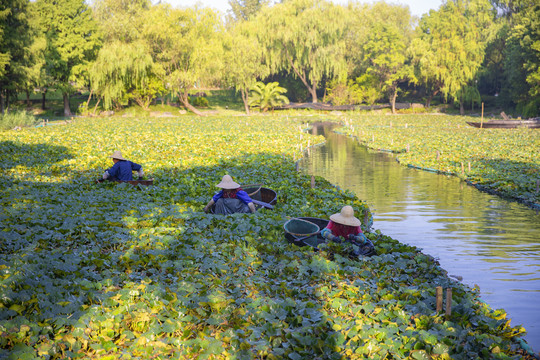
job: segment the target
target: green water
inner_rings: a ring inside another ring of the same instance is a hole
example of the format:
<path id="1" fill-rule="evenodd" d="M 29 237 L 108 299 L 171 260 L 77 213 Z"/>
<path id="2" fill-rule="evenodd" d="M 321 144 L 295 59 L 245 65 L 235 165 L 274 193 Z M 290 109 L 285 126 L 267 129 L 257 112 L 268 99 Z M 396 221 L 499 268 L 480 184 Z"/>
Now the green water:
<path id="1" fill-rule="evenodd" d="M 299 164 L 302 172 L 323 177 L 342 188 L 351 190 L 361 199 L 368 203 L 374 214 L 374 228 L 402 242 L 416 246 L 438 259 L 441 265 L 451 275 L 462 278 L 462 282 L 470 286 L 479 285 L 482 299 L 496 309 L 504 308 L 511 320 L 512 325 L 522 324 L 527 330 L 525 339 L 536 352 L 540 351 L 540 256 L 540 216 L 537 212 L 517 203 L 507 201 L 479 191 L 456 178 L 403 167 L 397 163 L 395 155 L 370 151 L 345 136 L 336 134 L 327 128 L 317 130 L 328 138 L 326 145 L 311 149 L 306 157 Z"/>

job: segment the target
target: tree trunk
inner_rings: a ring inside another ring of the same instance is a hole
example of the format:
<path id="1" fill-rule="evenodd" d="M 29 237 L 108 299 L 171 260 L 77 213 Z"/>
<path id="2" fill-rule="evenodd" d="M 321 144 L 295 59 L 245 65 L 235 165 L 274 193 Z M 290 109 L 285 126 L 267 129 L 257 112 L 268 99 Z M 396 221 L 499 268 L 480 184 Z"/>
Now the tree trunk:
<path id="1" fill-rule="evenodd" d="M 28 89 L 24 92 L 26 92 L 26 96 L 27 106 L 29 109 L 32 105 L 31 104 L 30 97 L 30 93 Z"/>
<path id="2" fill-rule="evenodd" d="M 397 93 L 397 88 L 392 90 L 392 93 L 390 97 L 391 106 L 392 110 L 392 114 L 396 114 L 395 103 L 396 103 Z"/>
<path id="3" fill-rule="evenodd" d="M 244 104 L 245 110 L 247 115 L 250 115 L 250 113 L 248 101 L 248 90 L 241 90 L 242 99 Z"/>
<path id="4" fill-rule="evenodd" d="M 316 93 L 317 85 L 315 81 L 312 86 L 309 85 L 307 79 L 305 72 L 300 73 L 300 71 L 295 67 L 291 57 L 289 55 L 286 51 L 286 55 L 291 66 L 296 75 L 300 78 L 303 84 L 305 85 L 309 92 L 312 97 L 312 101 L 313 103 L 317 103 L 317 95 Z"/>
<path id="5" fill-rule="evenodd" d="M 96 114 L 96 111 L 99 104 L 101 100 L 101 99 L 102 98 L 98 97 L 97 101 L 93 110 L 93 116 L 97 115 Z"/>
<path id="6" fill-rule="evenodd" d="M 426 100 L 426 108 L 430 108 L 431 104 L 431 103 L 433 96 L 431 93 L 430 96 L 429 94 Z"/>
<path id="7" fill-rule="evenodd" d="M 312 97 L 312 101 L 313 103 L 317 103 L 318 101 L 316 90 L 316 85 L 314 82 L 313 86 L 309 87 L 308 85 L 308 89 L 310 93 L 310 94 Z"/>
<path id="8" fill-rule="evenodd" d="M 70 109 L 69 98 L 69 93 L 65 93 L 63 94 L 64 112 L 64 116 L 71 116 L 72 114 Z"/>
<path id="9" fill-rule="evenodd" d="M 3 115 L 5 112 L 5 102 L 4 91 L 2 90 L 0 90 L 0 113 Z"/>
<path id="10" fill-rule="evenodd" d="M 187 90 L 184 94 L 179 94 L 179 98 L 181 102 L 187 109 L 191 111 L 197 115 L 201 116 L 205 116 L 205 114 L 200 111 L 192 105 L 190 103 L 189 105 L 188 96 Z"/>
<path id="11" fill-rule="evenodd" d="M 463 101 L 460 100 L 460 115 L 464 115 L 465 113 L 465 111 Z"/>
<path id="12" fill-rule="evenodd" d="M 41 108 L 42 110 L 46 110 L 46 95 L 47 89 L 45 89 L 42 93 L 42 104 Z"/>

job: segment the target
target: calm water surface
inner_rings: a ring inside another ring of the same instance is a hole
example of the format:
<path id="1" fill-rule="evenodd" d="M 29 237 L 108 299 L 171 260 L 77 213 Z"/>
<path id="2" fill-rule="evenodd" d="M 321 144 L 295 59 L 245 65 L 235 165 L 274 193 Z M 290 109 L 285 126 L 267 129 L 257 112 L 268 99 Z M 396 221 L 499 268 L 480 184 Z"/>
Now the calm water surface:
<path id="1" fill-rule="evenodd" d="M 525 339 L 537 354 L 540 350 L 540 216 L 537 212 L 517 203 L 507 201 L 479 191 L 456 178 L 407 168 L 398 164 L 394 155 L 369 151 L 345 136 L 332 133 L 330 129 L 318 129 L 319 133 L 327 137 L 326 145 L 312 149 L 307 157 L 300 162 L 300 169 L 306 173 L 321 176 L 342 188 L 351 190 L 361 199 L 367 202 L 374 215 L 374 228 L 402 242 L 422 248 L 424 252 L 438 259 L 441 265 L 451 275 L 462 276 L 462 282 L 470 286 L 479 285 L 482 299 L 496 309 L 504 308 L 511 320 L 511 325 L 523 325 L 527 331 Z"/>

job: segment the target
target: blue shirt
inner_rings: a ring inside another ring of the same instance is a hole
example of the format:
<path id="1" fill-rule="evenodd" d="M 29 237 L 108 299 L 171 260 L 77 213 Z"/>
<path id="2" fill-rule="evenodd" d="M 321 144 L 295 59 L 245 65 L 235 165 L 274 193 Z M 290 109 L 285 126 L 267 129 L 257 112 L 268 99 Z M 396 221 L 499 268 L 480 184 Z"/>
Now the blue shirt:
<path id="1" fill-rule="evenodd" d="M 132 171 L 138 171 L 143 167 L 140 165 L 127 160 L 122 160 L 115 163 L 112 168 L 108 169 L 107 171 L 111 177 L 121 181 L 129 181 L 133 180 Z"/>
<path id="2" fill-rule="evenodd" d="M 246 204 L 248 204 L 252 202 L 252 200 L 248 194 L 244 191 L 243 190 L 239 190 L 236 194 L 236 198 L 240 200 Z M 213 201 L 216 202 L 221 198 L 223 197 L 223 190 L 221 190 L 213 196 Z"/>

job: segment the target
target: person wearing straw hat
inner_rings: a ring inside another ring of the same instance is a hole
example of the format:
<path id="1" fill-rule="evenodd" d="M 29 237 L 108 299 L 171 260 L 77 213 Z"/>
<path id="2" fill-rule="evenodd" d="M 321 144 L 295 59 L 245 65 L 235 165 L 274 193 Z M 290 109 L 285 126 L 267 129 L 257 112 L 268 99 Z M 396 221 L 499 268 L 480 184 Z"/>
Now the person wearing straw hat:
<path id="1" fill-rule="evenodd" d="M 220 183 L 215 186 L 222 189 L 213 196 L 213 197 L 205 207 L 204 210 L 207 214 L 211 210 L 213 205 L 215 204 L 214 213 L 219 214 L 246 213 L 255 213 L 256 209 L 251 198 L 246 192 L 242 190 L 240 185 L 234 181 L 230 175 L 225 175 Z"/>
<path id="2" fill-rule="evenodd" d="M 121 151 L 116 150 L 110 157 L 112 158 L 114 165 L 109 169 L 105 171 L 103 175 L 103 179 L 111 181 L 129 181 L 133 180 L 132 172 L 137 170 L 139 180 L 142 180 L 143 174 L 143 170 L 141 165 L 135 163 L 128 160 L 123 157 Z"/>
<path id="3" fill-rule="evenodd" d="M 330 216 L 330 220 L 327 226 L 321 232 L 321 236 L 328 240 L 339 243 L 344 241 L 348 241 L 355 245 L 359 246 L 361 248 L 353 250 L 355 255 L 366 255 L 374 251 L 374 247 L 370 240 L 363 234 L 361 227 L 361 221 L 354 216 L 354 209 L 348 205 L 342 208 L 340 212 Z"/>

